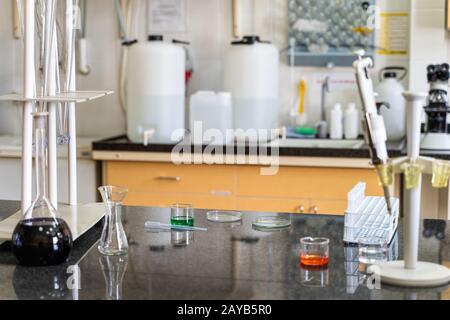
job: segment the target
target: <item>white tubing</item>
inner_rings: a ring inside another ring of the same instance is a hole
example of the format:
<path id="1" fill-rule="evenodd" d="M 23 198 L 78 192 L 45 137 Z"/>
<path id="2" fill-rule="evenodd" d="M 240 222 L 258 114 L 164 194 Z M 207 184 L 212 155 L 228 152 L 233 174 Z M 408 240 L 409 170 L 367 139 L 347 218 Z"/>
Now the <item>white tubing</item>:
<path id="1" fill-rule="evenodd" d="M 22 213 L 24 214 L 31 204 L 32 198 L 32 155 L 33 133 L 33 118 L 31 114 L 33 111 L 33 102 L 29 101 L 24 103 L 23 118 L 22 165 L 22 201 L 21 205 Z M 35 0 L 25 0 L 25 29 L 24 36 L 25 40 L 24 71 L 25 75 L 24 80 L 24 96 L 31 99 L 35 98 L 35 20 Z"/>
<path id="2" fill-rule="evenodd" d="M 77 149 L 76 116 L 75 103 L 68 103 L 68 125 L 69 137 L 70 137 L 68 146 L 69 164 L 69 205 L 76 205 L 78 201 L 77 196 Z M 76 91 L 76 76 L 75 49 L 73 46 L 73 25 L 69 22 L 73 21 L 73 5 L 72 0 L 66 0 L 66 9 L 67 21 L 69 21 L 66 26 L 66 31 L 69 38 L 69 57 L 71 58 L 70 65 L 70 70 L 67 71 L 70 73 L 69 87 L 69 91 L 72 92 Z"/>
<path id="3" fill-rule="evenodd" d="M 75 205 L 78 203 L 77 192 L 77 153 L 76 120 L 76 116 L 75 103 L 69 103 L 69 121 L 68 126 L 70 139 L 69 142 L 69 205 Z"/>
<path id="4" fill-rule="evenodd" d="M 418 260 L 419 237 L 420 223 L 421 189 L 422 179 L 420 176 L 418 188 L 411 189 L 406 191 L 404 226 L 404 249 L 405 269 L 416 269 Z M 420 154 L 420 140 L 421 132 L 420 128 L 421 120 L 421 114 L 425 99 L 427 95 L 426 93 L 415 94 L 406 92 L 403 95 L 407 102 L 407 156 L 412 160 L 416 160 Z"/>
<path id="5" fill-rule="evenodd" d="M 78 69 L 81 74 L 84 75 L 88 75 L 90 72 L 90 68 L 87 62 L 87 40 L 84 38 L 82 38 L 78 40 L 79 50 L 79 65 Z"/>
<path id="6" fill-rule="evenodd" d="M 49 199 L 53 206 L 57 209 L 58 203 L 57 165 L 57 130 L 56 122 L 57 114 L 57 103 L 51 102 L 53 103 L 49 103 L 48 136 L 48 145 L 49 177 Z M 49 49 L 51 51 L 48 72 L 49 70 L 48 85 L 48 96 L 54 96 L 57 92 L 56 74 L 58 54 L 57 43 L 56 25 L 54 25 L 53 35 Z"/>
<path id="7" fill-rule="evenodd" d="M 126 96 L 126 73 L 128 61 L 128 46 L 122 46 L 122 52 L 120 65 L 119 76 L 119 103 L 122 111 L 125 116 L 127 115 Z M 130 37 L 132 26 L 132 18 L 134 2 L 130 0 L 127 6 L 126 15 L 126 21 L 122 21 L 124 29 L 123 30 L 125 40 L 129 40 L 133 38 Z M 118 11 L 118 15 L 124 19 L 123 12 Z"/>
<path id="8" fill-rule="evenodd" d="M 116 13 L 119 22 L 119 26 L 123 37 L 124 39 L 128 39 L 128 33 L 127 29 L 123 12 L 119 0 L 116 0 L 114 1 Z"/>

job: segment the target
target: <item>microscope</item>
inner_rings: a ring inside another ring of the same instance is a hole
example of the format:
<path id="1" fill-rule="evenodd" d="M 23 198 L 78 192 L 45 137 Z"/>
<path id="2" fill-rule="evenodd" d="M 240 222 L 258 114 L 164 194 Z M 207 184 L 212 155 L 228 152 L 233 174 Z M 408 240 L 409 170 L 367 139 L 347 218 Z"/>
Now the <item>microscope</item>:
<path id="1" fill-rule="evenodd" d="M 440 65 L 430 65 L 427 69 L 427 78 L 430 85 L 430 89 L 427 101 L 427 106 L 423 107 L 427 116 L 427 121 L 425 129 L 425 133 L 421 145 L 421 150 L 450 151 L 450 136 L 447 129 L 447 114 L 450 113 L 450 109 L 448 93 L 450 73 L 450 68 L 449 64 L 445 63 Z"/>

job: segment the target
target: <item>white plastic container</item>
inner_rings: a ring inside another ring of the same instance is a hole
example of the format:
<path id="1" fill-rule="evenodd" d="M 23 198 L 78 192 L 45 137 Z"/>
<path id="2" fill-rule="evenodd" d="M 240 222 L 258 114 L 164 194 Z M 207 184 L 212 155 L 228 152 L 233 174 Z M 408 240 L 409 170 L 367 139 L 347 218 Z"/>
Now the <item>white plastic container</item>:
<path id="1" fill-rule="evenodd" d="M 397 77 L 397 72 L 386 72 L 382 74 L 382 80 L 375 90 L 378 94 L 376 100 L 379 102 L 384 102 L 389 104 L 389 108 L 383 107 L 381 109 L 381 115 L 383 116 L 386 128 L 388 141 L 399 141 L 406 137 L 406 101 L 403 97 L 402 94 L 405 90 Z"/>
<path id="2" fill-rule="evenodd" d="M 144 142 L 145 133 L 153 132 L 149 143 L 175 143 L 183 138 L 185 126 L 185 50 L 180 46 L 162 41 L 162 36 L 150 36 L 148 42 L 135 44 L 129 48 L 127 74 L 127 112 L 128 136 L 131 141 L 138 143 Z"/>
<path id="3" fill-rule="evenodd" d="M 200 91 L 191 96 L 190 101 L 190 129 L 194 144 L 209 144 L 218 145 L 232 142 L 233 137 L 232 128 L 233 130 L 232 115 L 232 99 L 230 93 L 223 92 L 217 93 L 209 91 Z"/>
<path id="4" fill-rule="evenodd" d="M 279 53 L 277 48 L 273 44 L 261 42 L 258 37 L 254 36 L 246 37 L 241 41 L 232 43 L 232 44 L 226 55 L 224 70 L 224 90 L 231 93 L 233 98 L 233 114 L 234 128 L 247 130 L 250 129 L 265 129 L 269 130 L 278 128 L 279 64 Z"/>
<path id="5" fill-rule="evenodd" d="M 342 108 L 340 104 L 335 104 L 330 114 L 331 121 L 330 126 L 330 138 L 333 139 L 340 140 L 338 139 L 343 139 L 343 115 Z"/>
<path id="6" fill-rule="evenodd" d="M 358 138 L 359 132 L 359 114 L 355 104 L 351 102 L 346 110 L 345 114 L 344 127 L 344 133 L 345 139 L 351 140 L 356 139 Z"/>

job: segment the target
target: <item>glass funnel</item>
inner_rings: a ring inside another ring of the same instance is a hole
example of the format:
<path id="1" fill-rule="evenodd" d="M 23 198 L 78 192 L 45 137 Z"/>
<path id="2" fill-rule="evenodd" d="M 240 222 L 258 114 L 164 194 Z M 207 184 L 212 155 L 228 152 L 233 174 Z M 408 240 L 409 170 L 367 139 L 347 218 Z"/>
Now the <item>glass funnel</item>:
<path id="1" fill-rule="evenodd" d="M 103 186 L 98 189 L 101 194 L 106 210 L 105 220 L 103 230 L 98 248 L 100 252 L 105 255 L 120 255 L 127 254 L 128 250 L 128 243 L 122 222 L 122 203 L 128 192 L 127 188 L 111 186 Z"/>
<path id="2" fill-rule="evenodd" d="M 47 197 L 47 176 L 48 172 L 46 164 L 47 146 L 46 138 L 47 132 L 46 128 L 47 124 L 48 113 L 44 112 L 33 113 L 35 128 L 35 169 L 36 197 L 29 208 L 24 214 L 21 220 L 16 227 L 12 236 L 12 250 L 21 265 L 30 266 L 44 266 L 61 264 L 65 262 L 69 256 L 72 246 L 72 235 L 69 227 L 65 221 L 59 217 L 58 213 Z"/>

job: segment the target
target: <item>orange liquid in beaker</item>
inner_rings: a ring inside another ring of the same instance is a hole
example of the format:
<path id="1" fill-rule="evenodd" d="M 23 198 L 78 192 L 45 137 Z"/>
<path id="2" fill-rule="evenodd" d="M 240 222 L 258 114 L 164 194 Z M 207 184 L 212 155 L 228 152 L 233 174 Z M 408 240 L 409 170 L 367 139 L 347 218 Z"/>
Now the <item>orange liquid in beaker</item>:
<path id="1" fill-rule="evenodd" d="M 300 257 L 300 261 L 301 265 L 305 266 L 314 267 L 325 267 L 327 266 L 329 262 L 329 258 L 328 256 L 318 255 L 301 255 Z"/>

